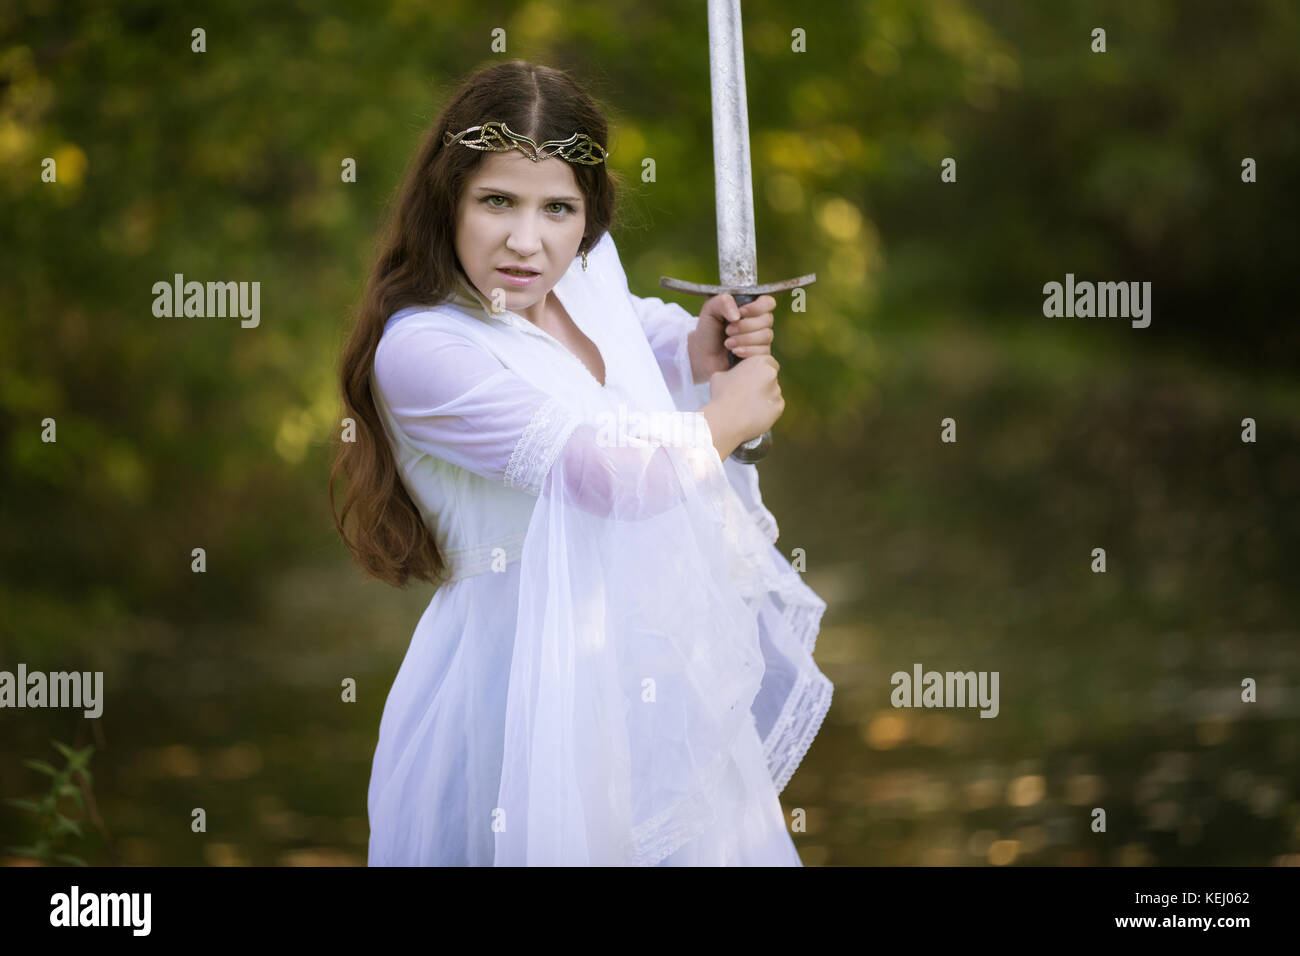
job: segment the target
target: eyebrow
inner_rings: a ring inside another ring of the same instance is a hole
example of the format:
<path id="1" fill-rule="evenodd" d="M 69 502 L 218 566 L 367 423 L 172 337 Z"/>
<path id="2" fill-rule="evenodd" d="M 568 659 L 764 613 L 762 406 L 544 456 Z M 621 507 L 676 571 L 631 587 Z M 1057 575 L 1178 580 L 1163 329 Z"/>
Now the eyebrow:
<path id="1" fill-rule="evenodd" d="M 477 186 L 476 190 L 488 193 L 499 195 L 512 200 L 517 200 L 519 197 L 505 190 L 490 186 Z M 582 198 L 574 196 L 554 196 L 546 199 L 545 203 L 559 202 L 561 201 L 573 203 L 580 203 Z"/>

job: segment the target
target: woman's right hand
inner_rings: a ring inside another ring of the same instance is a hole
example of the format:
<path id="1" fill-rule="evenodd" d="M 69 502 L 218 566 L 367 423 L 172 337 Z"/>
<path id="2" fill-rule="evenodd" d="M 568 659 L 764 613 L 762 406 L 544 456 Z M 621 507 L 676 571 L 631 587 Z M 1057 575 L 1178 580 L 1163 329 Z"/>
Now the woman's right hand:
<path id="1" fill-rule="evenodd" d="M 711 400 L 701 411 L 708 421 L 721 457 L 725 459 L 739 444 L 757 437 L 771 428 L 784 411 L 784 402 L 777 377 L 780 363 L 768 353 L 745 357 L 729 370 L 712 373 L 709 380 Z"/>

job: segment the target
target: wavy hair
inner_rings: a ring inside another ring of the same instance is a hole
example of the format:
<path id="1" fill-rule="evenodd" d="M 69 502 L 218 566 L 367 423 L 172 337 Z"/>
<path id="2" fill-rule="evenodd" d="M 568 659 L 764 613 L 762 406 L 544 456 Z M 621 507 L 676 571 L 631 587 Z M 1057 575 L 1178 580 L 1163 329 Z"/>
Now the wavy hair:
<path id="1" fill-rule="evenodd" d="M 377 241 L 375 257 L 339 367 L 344 413 L 355 422 L 355 441 L 338 440 L 329 482 L 329 499 L 336 528 L 355 560 L 366 573 L 396 587 L 405 587 L 412 578 L 438 585 L 448 571 L 433 536 L 405 488 L 370 389 L 376 351 L 387 319 L 403 307 L 442 303 L 455 286 L 459 264 L 454 247 L 457 210 L 465 185 L 488 154 L 459 144 L 443 145 L 444 134 L 498 119 L 536 142 L 565 139 L 579 131 L 608 146 L 608 125 L 601 107 L 566 72 L 517 59 L 483 68 L 463 81 L 426 133 L 408 164 Z M 595 165 L 570 164 L 585 201 L 586 225 L 578 253 L 589 251 L 613 224 L 617 176 L 602 163 Z M 341 510 L 336 507 L 334 485 L 339 474 L 347 482 Z"/>

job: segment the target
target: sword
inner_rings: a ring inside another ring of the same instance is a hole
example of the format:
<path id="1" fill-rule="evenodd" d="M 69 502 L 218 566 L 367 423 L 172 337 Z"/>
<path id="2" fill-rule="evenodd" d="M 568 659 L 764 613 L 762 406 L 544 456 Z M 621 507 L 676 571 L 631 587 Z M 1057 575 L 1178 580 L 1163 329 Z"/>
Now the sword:
<path id="1" fill-rule="evenodd" d="M 718 253 L 720 285 L 694 283 L 665 276 L 660 278 L 660 287 L 707 297 L 729 292 L 740 307 L 765 293 L 774 293 L 809 285 L 817 279 L 814 273 L 773 283 L 757 284 L 756 244 L 740 0 L 708 0 L 708 18 Z M 765 457 L 773 444 L 770 430 L 739 445 L 730 457 L 745 464 L 753 464 Z M 729 367 L 738 363 L 738 356 L 729 351 Z"/>

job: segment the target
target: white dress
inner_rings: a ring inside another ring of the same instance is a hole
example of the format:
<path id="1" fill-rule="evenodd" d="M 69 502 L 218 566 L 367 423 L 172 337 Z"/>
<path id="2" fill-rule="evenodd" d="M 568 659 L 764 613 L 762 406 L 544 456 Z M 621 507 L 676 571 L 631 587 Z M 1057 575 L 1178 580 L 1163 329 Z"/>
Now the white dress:
<path id="1" fill-rule="evenodd" d="M 774 546 L 778 527 L 761 500 L 755 466 L 719 460 L 700 409 L 709 389 L 692 381 L 685 337 L 697 320 L 677 304 L 632 295 L 609 233 L 590 252 L 587 272 L 576 261 L 552 291 L 605 360 L 604 387 L 562 343 L 514 312 L 495 313 L 464 276 L 448 302 L 398 311 L 388 320 L 375 357 L 372 390 L 406 486 L 450 567 L 419 622 L 384 707 L 368 793 L 370 865 L 801 865 L 777 798 L 818 732 L 833 691 L 811 657 L 825 605 Z"/>

